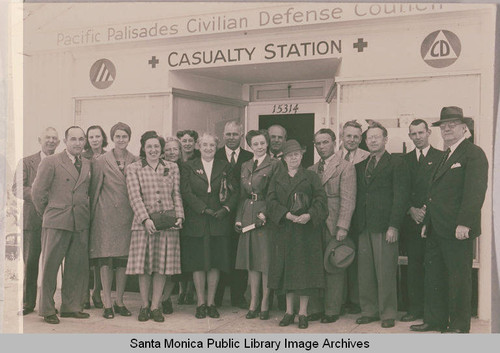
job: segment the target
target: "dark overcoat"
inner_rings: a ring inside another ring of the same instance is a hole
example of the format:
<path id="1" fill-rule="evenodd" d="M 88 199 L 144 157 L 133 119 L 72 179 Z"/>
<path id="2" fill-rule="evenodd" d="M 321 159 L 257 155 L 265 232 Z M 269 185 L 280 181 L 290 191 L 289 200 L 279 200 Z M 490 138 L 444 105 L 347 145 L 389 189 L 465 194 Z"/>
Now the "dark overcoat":
<path id="1" fill-rule="evenodd" d="M 217 211 L 224 206 L 228 206 L 231 212 L 235 211 L 239 196 L 239 185 L 231 171 L 231 167 L 229 163 L 220 159 L 214 159 L 213 164 L 211 178 L 211 193 L 207 193 L 208 185 L 208 181 L 207 176 L 200 158 L 198 158 L 181 163 L 181 192 L 183 200 L 185 213 L 185 221 L 181 235 L 183 236 L 202 237 L 207 235 L 214 236 L 229 236 L 233 234 L 233 228 L 234 224 L 231 217 L 227 216 L 220 219 L 204 214 L 203 211 L 207 208 Z M 227 179 L 227 184 L 232 190 L 226 200 L 221 203 L 219 197 L 219 193 L 223 178 Z"/>
<path id="2" fill-rule="evenodd" d="M 322 248 L 322 227 L 328 215 L 327 197 L 318 175 L 312 171 L 299 168 L 294 178 L 290 177 L 286 168 L 279 168 L 271 180 L 268 191 L 267 200 L 267 214 L 275 229 L 272 239 L 272 250 L 271 265 L 269 271 L 269 288 L 290 290 L 318 288 L 324 287 L 323 255 Z M 311 203 L 307 213 L 311 214 L 311 220 L 304 225 L 294 223 L 286 219 L 286 215 L 289 211 L 292 204 L 293 196 L 297 192 L 306 193 Z"/>

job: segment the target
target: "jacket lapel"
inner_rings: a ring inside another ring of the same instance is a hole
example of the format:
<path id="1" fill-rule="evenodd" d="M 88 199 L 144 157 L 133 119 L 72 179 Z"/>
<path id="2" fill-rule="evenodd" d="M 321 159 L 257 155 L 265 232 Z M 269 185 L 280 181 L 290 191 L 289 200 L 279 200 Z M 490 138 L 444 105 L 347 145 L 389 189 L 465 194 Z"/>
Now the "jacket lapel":
<path id="1" fill-rule="evenodd" d="M 77 180 L 77 182 L 74 188 L 75 189 L 79 187 L 86 179 L 90 174 L 90 168 L 91 162 L 83 158 L 82 159 L 82 164 L 81 171 Z"/>
<path id="2" fill-rule="evenodd" d="M 436 180 L 443 176 L 446 172 L 450 170 L 450 168 L 465 152 L 467 147 L 466 145 L 468 141 L 464 140 L 455 150 L 449 157 L 447 160 L 441 167 L 437 169 L 435 174 L 434 175 L 433 180 Z"/>
<path id="3" fill-rule="evenodd" d="M 41 152 L 39 152 L 32 156 L 34 157 L 30 159 L 30 165 L 33 170 L 36 171 L 41 161 Z"/>
<path id="4" fill-rule="evenodd" d="M 307 180 L 306 176 L 302 167 L 299 167 L 299 168 L 295 176 L 292 178 L 291 179 L 289 191 L 289 195 L 287 197 L 294 192 L 298 185 L 305 180 Z M 288 173 L 287 171 L 284 172 Z"/>
<path id="5" fill-rule="evenodd" d="M 76 168 L 70 159 L 67 155 L 66 151 L 64 151 L 60 153 L 61 163 L 62 167 L 75 179 L 73 180 L 78 180 L 79 175 L 78 174 L 78 170 L 77 172 Z M 83 161 L 82 159 L 82 163 L 83 165 Z"/>
<path id="6" fill-rule="evenodd" d="M 105 153 L 104 157 L 106 162 L 113 172 L 123 181 L 125 181 L 125 176 L 121 171 L 119 168 L 113 153 L 113 150 L 110 151 Z M 129 153 L 128 153 L 125 158 L 127 164 L 129 164 L 130 163 L 128 159 L 129 155 Z"/>
<path id="7" fill-rule="evenodd" d="M 196 175 L 200 178 L 208 185 L 208 180 L 206 172 L 201 161 L 201 158 L 198 159 L 198 158 L 193 161 L 194 173 Z M 213 170 L 212 173 L 213 175 Z"/>
<path id="8" fill-rule="evenodd" d="M 213 164 L 211 178 L 211 183 L 223 172 L 225 165 L 225 163 L 217 159 L 214 159 Z"/>
<path id="9" fill-rule="evenodd" d="M 258 165 L 254 172 L 255 173 L 260 170 L 263 169 L 271 164 L 271 157 L 268 155 L 266 155 L 266 156 L 260 165 Z M 253 171 L 251 170 L 253 167 L 253 159 L 251 159 L 252 163 L 250 164 L 249 165 L 250 171 Z"/>
<path id="10" fill-rule="evenodd" d="M 389 163 L 390 157 L 389 153 L 386 150 L 375 167 L 373 171 L 372 178 L 371 176 L 370 183 L 372 183 L 375 178 L 379 175 L 382 170 L 384 170 Z"/>
<path id="11" fill-rule="evenodd" d="M 327 164 L 323 174 L 322 177 L 322 183 L 324 186 L 328 180 L 332 178 L 332 177 L 338 169 L 341 160 L 339 156 L 335 155 L 331 161 Z"/>

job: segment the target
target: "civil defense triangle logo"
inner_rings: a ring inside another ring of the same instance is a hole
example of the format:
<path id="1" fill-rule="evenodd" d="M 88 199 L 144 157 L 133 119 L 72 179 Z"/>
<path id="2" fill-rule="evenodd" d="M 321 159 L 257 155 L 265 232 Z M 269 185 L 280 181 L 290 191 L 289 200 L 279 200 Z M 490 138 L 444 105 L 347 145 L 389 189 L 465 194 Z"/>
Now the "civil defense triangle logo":
<path id="1" fill-rule="evenodd" d="M 443 68 L 451 65 L 459 58 L 461 50 L 461 43 L 457 35 L 450 31 L 446 30 L 439 30 L 431 33 L 424 39 L 421 45 L 421 55 L 423 60 L 430 66 L 436 68 Z"/>
<path id="2" fill-rule="evenodd" d="M 114 64 L 110 60 L 106 59 L 100 59 L 95 62 L 92 66 L 89 73 L 90 81 L 95 87 L 99 89 L 103 89 L 107 88 L 114 82 L 116 75 L 116 70 Z"/>

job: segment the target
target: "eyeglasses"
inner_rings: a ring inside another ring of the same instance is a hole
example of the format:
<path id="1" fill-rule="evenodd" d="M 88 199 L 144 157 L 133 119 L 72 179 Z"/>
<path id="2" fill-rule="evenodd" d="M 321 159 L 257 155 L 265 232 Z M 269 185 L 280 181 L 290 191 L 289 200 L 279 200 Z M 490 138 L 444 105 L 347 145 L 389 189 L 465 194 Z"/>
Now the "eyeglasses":
<path id="1" fill-rule="evenodd" d="M 453 129 L 459 125 L 462 125 L 458 122 L 443 122 L 445 123 L 441 123 L 439 126 L 441 130 L 445 130 L 446 128 Z"/>

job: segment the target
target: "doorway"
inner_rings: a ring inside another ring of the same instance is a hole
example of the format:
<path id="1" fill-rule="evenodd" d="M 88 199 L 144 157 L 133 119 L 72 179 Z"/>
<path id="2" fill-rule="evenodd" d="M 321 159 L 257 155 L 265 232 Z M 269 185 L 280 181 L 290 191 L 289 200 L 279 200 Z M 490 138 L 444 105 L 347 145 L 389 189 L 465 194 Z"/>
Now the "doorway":
<path id="1" fill-rule="evenodd" d="M 301 114 L 291 114 L 269 115 L 259 115 L 259 129 L 267 129 L 271 126 L 277 124 L 283 126 L 287 132 L 287 139 L 295 139 L 299 142 L 301 146 L 306 148 L 306 151 L 303 157 L 302 165 L 305 169 L 314 163 L 314 147 L 313 143 L 314 127 L 314 123 L 315 113 L 303 113 Z"/>

